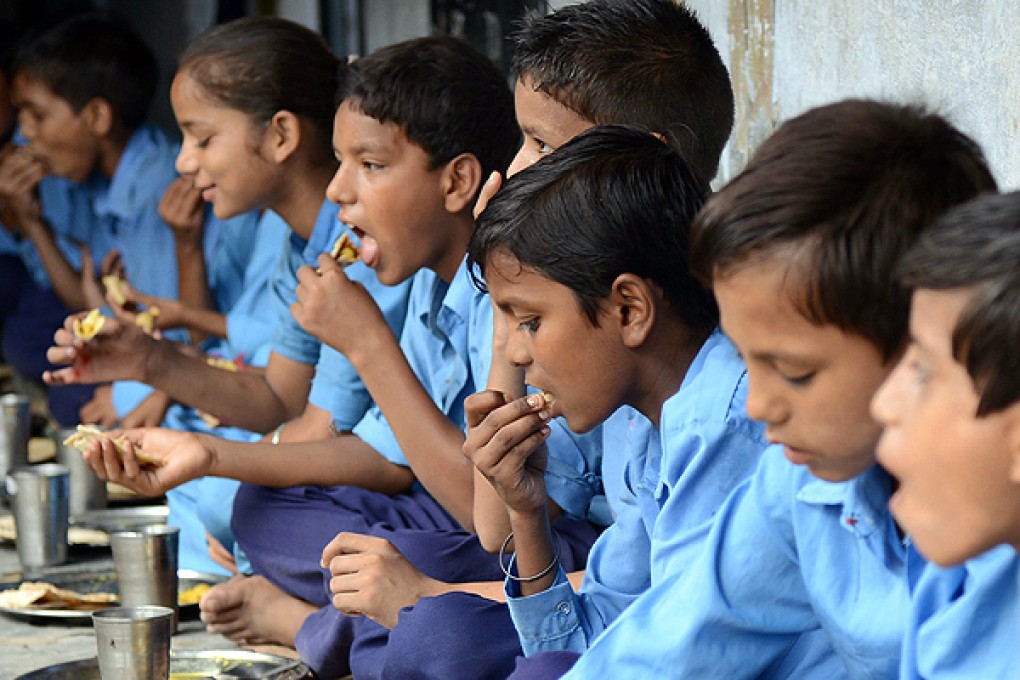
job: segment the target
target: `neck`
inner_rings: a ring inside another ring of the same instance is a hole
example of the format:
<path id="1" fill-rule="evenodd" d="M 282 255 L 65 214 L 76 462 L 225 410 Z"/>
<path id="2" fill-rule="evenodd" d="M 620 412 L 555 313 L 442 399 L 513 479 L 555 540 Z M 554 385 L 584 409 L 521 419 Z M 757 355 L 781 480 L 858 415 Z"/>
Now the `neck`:
<path id="1" fill-rule="evenodd" d="M 268 207 L 278 214 L 298 236 L 307 241 L 311 235 L 321 210 L 327 187 L 336 169 L 326 166 L 305 169 L 305 172 L 289 173 L 286 184 L 278 194 L 277 198 Z"/>
<path id="2" fill-rule="evenodd" d="M 98 170 L 109 180 L 112 180 L 121 160 L 131 135 L 125 131 L 118 131 L 117 133 L 113 133 L 103 139 L 100 143 Z"/>
<path id="3" fill-rule="evenodd" d="M 474 221 L 469 212 L 461 214 L 450 215 L 449 237 L 446 241 L 445 246 L 437 249 L 438 253 L 435 264 L 432 268 L 440 278 L 448 284 L 451 283 L 467 252 L 467 246 L 474 228 Z"/>
<path id="4" fill-rule="evenodd" d="M 695 335 L 681 322 L 672 319 L 657 326 L 641 349 L 642 358 L 637 368 L 639 377 L 632 405 L 658 428 L 660 424 L 662 406 L 667 400 L 678 392 L 690 367 L 706 339 L 699 334 Z"/>

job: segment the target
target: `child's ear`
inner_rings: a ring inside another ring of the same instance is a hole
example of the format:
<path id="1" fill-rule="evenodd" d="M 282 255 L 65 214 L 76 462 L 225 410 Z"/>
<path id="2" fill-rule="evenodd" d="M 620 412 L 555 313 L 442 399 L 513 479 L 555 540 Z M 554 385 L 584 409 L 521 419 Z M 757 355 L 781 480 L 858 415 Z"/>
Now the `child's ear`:
<path id="1" fill-rule="evenodd" d="M 462 153 L 451 160 L 445 165 L 442 178 L 445 204 L 446 210 L 451 213 L 458 213 L 467 208 L 472 208 L 483 178 L 481 165 L 477 157 L 469 153 Z"/>
<path id="2" fill-rule="evenodd" d="M 609 300 L 614 317 L 618 322 L 622 341 L 628 348 L 637 348 L 645 342 L 655 321 L 658 301 L 661 295 L 648 281 L 632 273 L 623 273 L 618 276 L 612 285 Z"/>
<path id="3" fill-rule="evenodd" d="M 115 116 L 113 107 L 108 100 L 102 97 L 96 97 L 85 104 L 81 115 L 84 115 L 88 126 L 93 135 L 98 138 L 104 138 L 110 135 L 113 129 Z"/>
<path id="4" fill-rule="evenodd" d="M 274 114 L 267 129 L 265 141 L 271 158 L 278 163 L 283 163 L 293 154 L 300 144 L 301 140 L 301 124 L 299 118 L 290 111 L 282 110 Z"/>

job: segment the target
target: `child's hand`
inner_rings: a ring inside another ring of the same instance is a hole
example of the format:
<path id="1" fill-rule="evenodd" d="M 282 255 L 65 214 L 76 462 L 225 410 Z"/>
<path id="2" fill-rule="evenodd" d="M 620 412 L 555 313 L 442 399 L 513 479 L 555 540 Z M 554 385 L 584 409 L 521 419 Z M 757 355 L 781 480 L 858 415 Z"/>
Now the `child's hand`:
<path id="1" fill-rule="evenodd" d="M 155 390 L 147 396 L 129 413 L 121 419 L 121 427 L 126 428 L 153 427 L 159 426 L 163 420 L 172 402 L 171 398 L 165 393 L 159 390 Z"/>
<path id="2" fill-rule="evenodd" d="M 209 474 L 213 465 L 213 454 L 194 433 L 184 432 L 155 428 L 128 430 L 123 432 L 111 431 L 104 437 L 97 438 L 92 447 L 83 454 L 86 461 L 99 478 L 105 481 L 117 483 L 145 496 L 157 496 L 187 481 Z M 143 449 L 147 454 L 163 461 L 163 465 L 142 467 L 135 454 L 135 447 Z M 123 435 L 128 439 L 123 459 L 118 453 L 112 440 Z"/>
<path id="3" fill-rule="evenodd" d="M 468 431 L 464 446 L 465 454 L 493 486 L 509 509 L 518 512 L 532 512 L 544 506 L 546 499 L 544 475 L 547 462 L 547 454 L 544 443 L 550 432 L 548 421 L 551 416 L 544 398 L 539 393 L 509 401 L 501 392 L 490 390 L 469 396 L 465 401 Z"/>
<path id="4" fill-rule="evenodd" d="M 388 328 L 383 315 L 376 302 L 360 283 L 350 280 L 339 265 L 327 254 L 319 255 L 320 276 L 312 267 L 304 266 L 299 269 L 297 275 L 299 284 L 296 290 L 297 300 L 291 307 L 292 314 L 305 331 L 347 356 L 356 366 L 358 355 L 364 356 L 372 351 L 372 328 Z"/>
<path id="5" fill-rule="evenodd" d="M 34 155 L 22 147 L 8 145 L 0 154 L 0 201 L 3 205 L 2 222 L 10 229 L 21 231 L 41 219 L 41 208 L 38 195 L 38 184 L 47 172 L 45 164 Z"/>
<path id="6" fill-rule="evenodd" d="M 183 315 L 183 306 L 180 301 L 161 297 L 147 295 L 136 290 L 127 281 L 122 281 L 119 285 L 119 291 L 123 298 L 123 304 L 119 304 L 108 288 L 105 300 L 109 308 L 117 320 L 126 325 L 141 325 L 139 317 L 144 311 L 149 313 L 153 331 L 178 326 Z M 153 314 L 152 309 L 158 310 Z"/>
<path id="7" fill-rule="evenodd" d="M 204 230 L 205 204 L 201 195 L 201 191 L 194 186 L 194 180 L 190 177 L 183 176 L 177 178 L 167 189 L 160 201 L 158 211 L 162 218 L 174 232 L 175 237 L 179 243 L 200 244 Z"/>
<path id="8" fill-rule="evenodd" d="M 73 328 L 75 320 L 85 317 L 87 313 L 78 313 L 67 317 L 63 328 L 57 330 L 54 336 L 54 345 L 47 350 L 47 359 L 51 363 L 70 367 L 44 372 L 43 379 L 48 385 L 86 384 L 124 380 L 135 380 L 144 381 L 146 363 L 157 341 L 132 324 L 122 324 L 113 319 L 107 318 L 98 334 L 87 342 L 75 335 Z"/>
<path id="9" fill-rule="evenodd" d="M 328 568 L 331 574 L 330 589 L 333 594 L 333 606 L 347 616 L 363 615 L 390 629 L 396 626 L 400 609 L 415 605 L 421 597 L 439 594 L 444 590 L 439 582 L 426 576 L 413 565 L 387 540 L 362 534 L 340 533 L 323 550 L 321 564 L 323 568 Z"/>
<path id="10" fill-rule="evenodd" d="M 108 385 L 101 385 L 94 391 L 91 399 L 82 405 L 79 411 L 79 418 L 82 423 L 95 425 L 105 428 L 114 427 L 117 423 L 117 414 L 112 402 L 112 387 Z"/>

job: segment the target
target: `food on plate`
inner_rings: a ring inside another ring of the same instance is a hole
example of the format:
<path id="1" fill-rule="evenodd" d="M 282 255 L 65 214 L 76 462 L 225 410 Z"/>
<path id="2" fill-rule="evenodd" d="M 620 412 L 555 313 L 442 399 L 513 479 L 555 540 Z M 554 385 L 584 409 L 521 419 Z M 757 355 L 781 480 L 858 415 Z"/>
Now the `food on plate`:
<path id="1" fill-rule="evenodd" d="M 110 593 L 78 593 L 74 591 L 60 588 L 52 584 L 43 582 L 24 582 L 16 589 L 0 591 L 0 607 L 11 609 L 27 609 L 31 608 L 62 609 L 82 611 L 90 611 L 105 608 L 117 602 L 117 595 Z"/>
<path id="2" fill-rule="evenodd" d="M 99 308 L 94 308 L 84 317 L 75 319 L 73 323 L 73 331 L 75 336 L 83 340 L 90 340 L 96 336 L 104 326 L 106 319 L 101 314 Z"/>
<path id="3" fill-rule="evenodd" d="M 106 275 L 102 277 L 102 282 L 105 287 L 110 298 L 116 305 L 123 307 L 128 302 L 124 292 L 125 280 L 116 275 Z"/>
<path id="4" fill-rule="evenodd" d="M 104 432 L 94 427 L 80 424 L 76 427 L 76 432 L 63 441 L 64 445 L 70 446 L 82 452 L 91 449 L 94 441 L 98 438 L 107 436 Z M 164 461 L 145 452 L 140 447 L 135 447 L 135 454 L 139 462 L 144 466 L 158 467 L 163 465 Z M 124 457 L 126 449 L 127 437 L 122 436 L 112 440 L 119 456 Z"/>
<path id="5" fill-rule="evenodd" d="M 360 250 L 346 231 L 336 241 L 331 249 L 330 256 L 343 268 L 357 262 L 360 257 Z M 317 268 L 315 272 L 321 275 L 321 269 Z"/>
<path id="6" fill-rule="evenodd" d="M 211 584 L 205 583 L 199 583 L 180 592 L 178 596 L 178 603 L 183 606 L 186 605 L 193 605 L 198 603 L 206 592 L 212 588 Z"/>
<path id="7" fill-rule="evenodd" d="M 153 305 L 138 314 L 135 319 L 135 324 L 148 334 L 151 334 L 155 328 L 155 319 L 160 315 L 160 310 L 158 306 Z"/>

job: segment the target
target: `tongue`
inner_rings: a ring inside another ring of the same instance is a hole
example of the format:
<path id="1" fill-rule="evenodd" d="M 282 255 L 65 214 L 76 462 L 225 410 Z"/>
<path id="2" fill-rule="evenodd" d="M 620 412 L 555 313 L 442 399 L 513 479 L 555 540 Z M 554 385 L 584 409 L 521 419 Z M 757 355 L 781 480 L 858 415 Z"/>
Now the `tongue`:
<path id="1" fill-rule="evenodd" d="M 376 267 L 379 257 L 379 248 L 375 239 L 367 236 L 361 239 L 361 258 L 367 267 Z"/>

